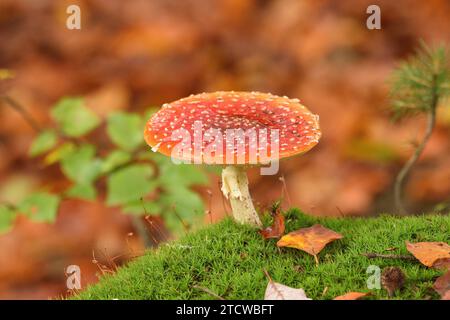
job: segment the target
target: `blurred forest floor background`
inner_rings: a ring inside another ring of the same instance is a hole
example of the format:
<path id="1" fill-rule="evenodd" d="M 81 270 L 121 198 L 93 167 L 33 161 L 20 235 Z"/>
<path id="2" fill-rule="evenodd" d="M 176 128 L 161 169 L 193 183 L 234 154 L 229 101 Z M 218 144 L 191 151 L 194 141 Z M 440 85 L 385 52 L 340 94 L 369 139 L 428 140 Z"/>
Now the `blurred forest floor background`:
<path id="1" fill-rule="evenodd" d="M 445 0 L 360 1 L 242 0 L 144 0 L 122 1 L 117 0 L 51 1 L 1 0 L 0 5 L 0 68 L 12 69 L 16 78 L 3 84 L 1 89 L 25 106 L 28 112 L 44 127 L 50 123 L 49 108 L 62 96 L 76 95 L 86 97 L 88 106 L 102 117 L 115 110 L 142 112 L 146 108 L 175 100 L 193 93 L 221 90 L 265 91 L 300 99 L 312 111 L 320 115 L 323 138 L 317 147 L 306 155 L 282 162 L 279 176 L 260 176 L 258 169 L 250 172 L 251 192 L 260 207 L 267 207 L 282 195 L 284 177 L 289 196 L 285 195 L 284 206 L 296 206 L 312 215 L 369 215 L 393 211 L 392 184 L 396 173 L 412 152 L 415 141 L 421 137 L 425 124 L 423 117 L 394 124 L 389 119 L 387 78 L 397 62 L 412 53 L 421 37 L 428 43 L 441 42 L 450 43 L 450 2 Z M 128 216 L 104 206 L 101 201 L 66 200 L 62 203 L 56 223 L 52 225 L 32 223 L 21 217 L 17 220 L 13 231 L 0 236 L 0 298 L 46 298 L 66 294 L 64 269 L 71 264 L 80 265 L 82 272 L 82 286 L 95 281 L 101 270 L 92 262 L 94 251 L 96 260 L 111 269 L 144 249 L 140 240 L 135 236 Z M 44 166 L 26 155 L 35 133 L 18 113 L 3 105 L 0 109 L 0 200 L 15 201 L 31 190 L 44 186 L 54 190 L 62 189 L 67 183 L 57 168 Z M 419 163 L 408 181 L 405 194 L 414 212 L 420 212 L 450 200 L 450 108 L 440 108 L 437 127 Z M 218 186 L 218 176 L 211 175 L 210 191 L 212 195 L 210 209 L 214 220 L 224 217 L 224 209 Z M 82 30 L 68 30 L 65 26 L 67 16 L 66 9 L 71 3 L 81 6 Z M 382 30 L 366 29 L 366 8 L 373 3 L 381 7 Z M 208 189 L 201 189 L 205 204 L 209 202 Z"/>

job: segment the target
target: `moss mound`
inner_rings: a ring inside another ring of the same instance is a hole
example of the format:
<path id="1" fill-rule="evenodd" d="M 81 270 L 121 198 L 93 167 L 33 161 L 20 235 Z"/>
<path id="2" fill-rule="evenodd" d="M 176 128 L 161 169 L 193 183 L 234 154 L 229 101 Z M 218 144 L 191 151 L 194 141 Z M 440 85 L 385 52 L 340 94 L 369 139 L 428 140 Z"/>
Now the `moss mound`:
<path id="1" fill-rule="evenodd" d="M 389 253 L 408 254 L 403 241 L 449 241 L 450 216 L 427 215 L 411 217 L 401 217 L 383 216 L 375 218 L 316 218 L 304 215 L 296 210 L 291 210 L 286 215 L 286 232 L 319 223 L 344 235 L 344 239 L 329 244 L 319 255 L 320 265 L 316 265 L 313 257 L 299 250 L 288 248 L 280 249 L 276 247 L 276 240 L 264 240 L 254 229 L 236 224 L 228 219 L 188 235 L 177 241 L 163 245 L 157 250 L 152 251 L 119 269 L 115 275 L 103 277 L 99 283 L 88 288 L 74 298 L 79 299 L 214 299 L 214 297 L 194 287 L 199 286 L 207 288 L 226 299 L 262 299 L 268 281 L 262 270 L 267 270 L 273 280 L 295 288 L 303 288 L 309 297 L 315 299 L 330 299 L 350 291 L 372 292 L 370 299 L 384 299 L 388 297 L 385 290 L 368 289 L 366 282 L 369 276 L 366 272 L 369 265 L 376 265 L 381 268 L 389 266 L 400 266 L 405 273 L 407 278 L 404 288 L 396 293 L 394 299 L 410 299 L 439 298 L 432 288 L 435 278 L 442 273 L 428 268 L 415 261 L 384 259 L 369 259 L 360 254 L 368 252 L 386 253 L 387 248 L 399 248 Z"/>

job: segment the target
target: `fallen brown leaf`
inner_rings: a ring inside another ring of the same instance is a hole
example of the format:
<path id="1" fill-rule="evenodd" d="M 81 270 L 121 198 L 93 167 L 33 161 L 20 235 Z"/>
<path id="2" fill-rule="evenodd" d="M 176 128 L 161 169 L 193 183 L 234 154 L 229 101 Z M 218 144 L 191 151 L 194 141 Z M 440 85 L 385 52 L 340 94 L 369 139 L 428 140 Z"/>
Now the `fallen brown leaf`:
<path id="1" fill-rule="evenodd" d="M 311 227 L 307 228 L 300 229 L 296 231 L 291 232 L 283 237 L 277 242 L 277 246 L 282 247 L 290 247 L 302 250 L 314 256 L 315 256 L 329 243 L 335 240 L 343 238 L 341 234 L 326 228 L 321 225 L 317 224 Z"/>
<path id="2" fill-rule="evenodd" d="M 425 242 L 411 243 L 406 240 L 406 247 L 408 251 L 414 255 L 420 262 L 426 266 L 430 267 L 441 268 L 450 268 L 450 247 L 447 243 L 443 242 Z"/>
<path id="3" fill-rule="evenodd" d="M 345 294 L 336 297 L 332 300 L 356 300 L 360 298 L 364 297 L 368 295 L 368 293 L 354 292 L 349 292 Z"/>
<path id="4" fill-rule="evenodd" d="M 299 288 L 299 289 L 294 288 L 269 280 L 265 293 L 264 300 L 313 300 L 308 298 L 305 293 L 303 289 Z"/>
<path id="5" fill-rule="evenodd" d="M 449 269 L 446 273 L 438 278 L 437 279 L 434 284 L 433 287 L 436 292 L 438 292 L 443 300 L 450 300 L 450 271 Z"/>
<path id="6" fill-rule="evenodd" d="M 388 293 L 389 297 L 393 296 L 396 290 L 400 290 L 403 286 L 405 281 L 405 275 L 401 268 L 397 267 L 388 267 L 384 268 L 381 274 L 381 283 Z"/>
<path id="7" fill-rule="evenodd" d="M 285 228 L 284 217 L 280 211 L 277 211 L 274 216 L 272 225 L 266 228 L 259 231 L 259 233 L 265 238 L 263 239 L 275 238 L 279 238 L 284 234 Z"/>

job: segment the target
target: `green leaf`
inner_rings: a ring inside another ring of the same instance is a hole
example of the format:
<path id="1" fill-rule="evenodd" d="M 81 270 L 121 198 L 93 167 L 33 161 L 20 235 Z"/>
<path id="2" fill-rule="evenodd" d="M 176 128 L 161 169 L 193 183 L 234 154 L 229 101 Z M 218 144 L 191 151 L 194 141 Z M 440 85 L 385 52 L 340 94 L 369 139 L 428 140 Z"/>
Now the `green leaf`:
<path id="1" fill-rule="evenodd" d="M 51 152 L 45 157 L 44 162 L 46 165 L 50 165 L 55 163 L 58 162 L 76 149 L 76 148 L 75 144 L 71 142 L 68 142 L 63 144 Z"/>
<path id="2" fill-rule="evenodd" d="M 169 158 L 157 153 L 149 152 L 144 152 L 137 155 L 142 159 L 154 161 L 158 166 L 159 169 L 158 182 L 163 191 L 158 201 L 162 208 L 161 212 L 164 216 L 165 222 L 171 230 L 178 232 L 182 230 L 183 226 L 180 220 L 180 218 L 187 224 L 192 225 L 201 223 L 204 211 L 203 201 L 198 194 L 189 189 L 190 186 L 208 184 L 209 180 L 208 177 L 203 170 L 202 166 L 180 164 L 180 165 L 173 164 Z"/>
<path id="3" fill-rule="evenodd" d="M 19 211 L 25 214 L 31 219 L 35 221 L 44 222 L 53 222 L 56 218 L 58 207 L 61 199 L 57 196 L 49 193 L 43 192 L 38 192 L 28 196 L 20 203 L 19 207 Z"/>
<path id="4" fill-rule="evenodd" d="M 107 173 L 128 162 L 131 158 L 131 154 L 125 151 L 121 150 L 115 150 L 108 154 L 108 155 L 102 162 L 101 172 L 103 173 Z"/>
<path id="5" fill-rule="evenodd" d="M 92 184 L 77 184 L 73 186 L 65 193 L 70 197 L 82 199 L 89 200 L 95 200 L 96 196 L 97 196 L 97 192 L 95 188 Z"/>
<path id="6" fill-rule="evenodd" d="M 123 149 L 131 151 L 135 149 L 143 143 L 143 134 L 144 126 L 142 118 L 139 115 L 130 113 L 119 112 L 113 114 L 108 118 L 107 129 L 108 134 L 112 141 L 118 146 Z"/>
<path id="7" fill-rule="evenodd" d="M 79 137 L 89 132 L 98 126 L 100 122 L 99 117 L 92 111 L 85 106 L 82 98 L 62 98 L 52 110 L 52 116 L 59 125 L 64 134 L 70 137 Z"/>
<path id="8" fill-rule="evenodd" d="M 41 133 L 37 136 L 33 142 L 29 151 L 29 156 L 34 157 L 40 155 L 50 150 L 56 145 L 57 141 L 57 136 L 54 130 L 46 130 Z"/>
<path id="9" fill-rule="evenodd" d="M 202 169 L 202 166 L 193 165 L 187 164 L 175 164 L 171 162 L 170 158 L 160 155 L 154 154 L 153 160 L 159 165 L 160 172 L 159 176 L 159 180 L 162 186 L 166 189 L 171 189 L 179 187 L 187 187 L 195 185 L 207 185 L 209 181 L 208 177 Z"/>
<path id="10" fill-rule="evenodd" d="M 186 188 L 177 188 L 161 195 L 160 202 L 165 207 L 164 214 L 165 222 L 171 230 L 180 231 L 184 224 L 193 226 L 195 224 L 200 223 L 204 213 L 203 201 L 199 195 L 191 190 Z M 181 219 L 183 223 L 180 220 Z"/>
<path id="11" fill-rule="evenodd" d="M 187 187 L 195 185 L 207 185 L 209 181 L 207 176 L 200 168 L 193 165 L 187 165 L 181 164 L 179 165 L 171 165 L 161 169 L 161 174 L 159 180 L 162 186 L 166 189 L 176 189 L 181 186 Z"/>
<path id="12" fill-rule="evenodd" d="M 123 207 L 123 212 L 125 213 L 139 215 L 158 215 L 162 210 L 162 209 L 161 205 L 156 202 L 148 201 L 143 200 L 145 201 L 137 200 L 139 201 L 134 201 L 127 204 Z"/>
<path id="13" fill-rule="evenodd" d="M 131 165 L 115 172 L 108 177 L 107 184 L 108 195 L 107 198 L 107 203 L 110 205 L 126 204 L 130 202 L 139 200 L 154 190 L 157 186 L 157 181 L 152 179 L 153 171 L 151 165 L 137 164 L 135 165 Z"/>
<path id="14" fill-rule="evenodd" d="M 99 176 L 102 164 L 100 159 L 95 158 L 95 146 L 88 144 L 84 144 L 67 155 L 62 159 L 61 164 L 62 170 L 65 175 L 71 180 L 79 184 L 87 185 L 92 182 Z"/>
<path id="15" fill-rule="evenodd" d="M 16 212 L 10 208 L 6 206 L 2 205 L 0 205 L 0 233 L 5 233 L 11 230 L 14 221 L 16 216 Z"/>

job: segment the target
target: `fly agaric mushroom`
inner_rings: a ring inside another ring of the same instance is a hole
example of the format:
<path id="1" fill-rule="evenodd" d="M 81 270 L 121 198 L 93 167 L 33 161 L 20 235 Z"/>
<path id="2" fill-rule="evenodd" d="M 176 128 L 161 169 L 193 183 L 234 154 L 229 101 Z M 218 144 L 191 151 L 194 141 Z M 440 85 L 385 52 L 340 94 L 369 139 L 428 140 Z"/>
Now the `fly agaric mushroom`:
<path id="1" fill-rule="evenodd" d="M 179 160 L 189 163 L 205 163 L 225 166 L 222 172 L 222 192 L 230 201 L 234 218 L 239 223 L 262 226 L 260 219 L 254 208 L 248 187 L 248 180 L 245 170 L 247 166 L 264 164 L 306 152 L 317 144 L 321 135 L 317 116 L 313 114 L 297 100 L 258 92 L 231 92 L 204 93 L 187 97 L 165 105 L 150 118 L 145 129 L 145 139 L 153 150 L 172 157 L 172 160 Z"/>

